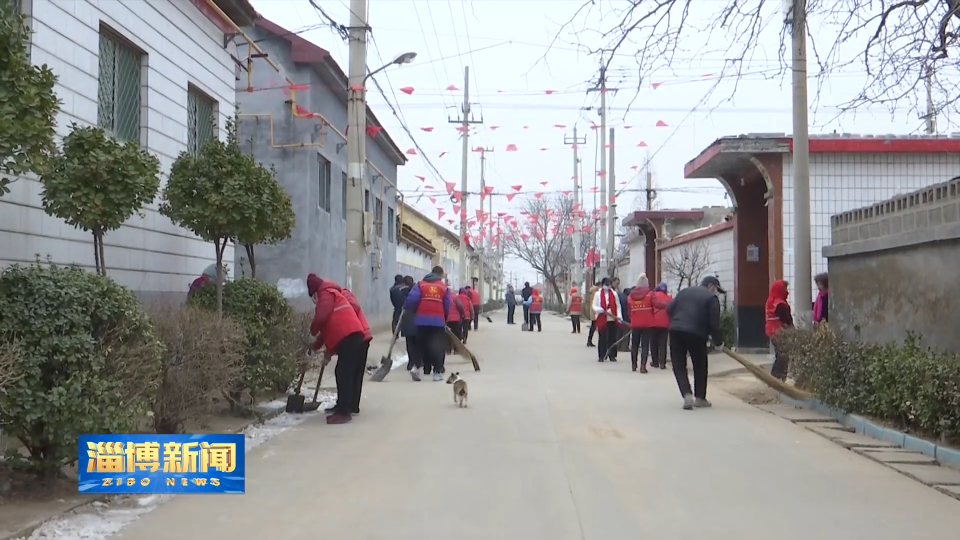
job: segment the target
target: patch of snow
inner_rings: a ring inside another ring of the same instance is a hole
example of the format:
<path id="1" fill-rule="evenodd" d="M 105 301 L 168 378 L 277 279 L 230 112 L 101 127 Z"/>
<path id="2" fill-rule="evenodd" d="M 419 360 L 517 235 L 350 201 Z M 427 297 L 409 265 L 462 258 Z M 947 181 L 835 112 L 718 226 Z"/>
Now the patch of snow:
<path id="1" fill-rule="evenodd" d="M 408 354 L 403 354 L 394 359 L 393 360 L 391 368 L 391 371 L 396 369 L 401 366 L 405 366 L 409 360 Z"/>
<path id="2" fill-rule="evenodd" d="M 280 278 L 277 283 L 277 288 L 285 299 L 292 299 L 307 295 L 307 288 L 304 280 L 296 278 Z"/>
<path id="3" fill-rule="evenodd" d="M 96 502 L 79 508 L 70 513 L 62 515 L 44 523 L 27 538 L 21 538 L 16 540 L 104 540 L 116 534 L 126 526 L 177 496 L 169 494 L 152 494 L 150 495 L 122 495 L 105 502 Z M 245 437 L 245 449 L 247 453 L 279 434 L 303 422 L 310 416 L 321 413 L 336 402 L 336 393 L 323 392 L 318 396 L 319 408 L 314 412 L 296 415 L 284 413 L 261 424 L 249 426 L 244 431 Z M 265 406 L 285 405 L 286 400 L 274 400 Z"/>

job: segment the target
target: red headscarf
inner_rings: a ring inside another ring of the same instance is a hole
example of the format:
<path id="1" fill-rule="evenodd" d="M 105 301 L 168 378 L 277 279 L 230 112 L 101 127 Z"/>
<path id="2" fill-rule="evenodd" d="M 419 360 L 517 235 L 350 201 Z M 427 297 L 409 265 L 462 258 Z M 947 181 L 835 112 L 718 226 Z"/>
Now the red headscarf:
<path id="1" fill-rule="evenodd" d="M 770 292 L 766 304 L 766 309 L 771 311 L 776 309 L 777 304 L 786 303 L 788 295 L 788 286 L 786 281 L 782 280 L 775 280 L 771 286 Z"/>

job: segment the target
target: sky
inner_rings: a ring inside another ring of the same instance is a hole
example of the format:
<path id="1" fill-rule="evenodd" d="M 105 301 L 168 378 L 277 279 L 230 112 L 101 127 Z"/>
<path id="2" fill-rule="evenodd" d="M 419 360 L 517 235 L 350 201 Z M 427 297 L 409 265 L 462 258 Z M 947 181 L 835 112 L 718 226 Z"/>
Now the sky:
<path id="1" fill-rule="evenodd" d="M 485 182 L 494 187 L 493 212 L 518 213 L 525 199 L 540 191 L 553 195 L 573 188 L 573 150 L 563 139 L 572 136 L 574 125 L 587 144 L 580 145 L 584 206 L 588 211 L 600 205 L 592 191 L 599 168 L 599 122 L 599 93 L 586 91 L 596 85 L 601 59 L 584 51 L 610 42 L 601 32 L 615 25 L 616 10 L 624 1 L 597 0 L 591 10 L 579 12 L 583 0 L 369 0 L 368 24 L 371 28 L 367 65 L 376 70 L 404 51 L 418 53 L 413 64 L 392 66 L 376 77 L 384 95 L 368 82 L 368 101 L 392 138 L 405 150 L 419 146 L 419 150 L 397 174 L 407 202 L 427 214 L 446 226 L 453 213 L 444 182 L 461 183 L 462 144 L 455 124 L 463 102 L 464 68 L 469 67 L 469 90 L 475 121 L 469 136 L 470 148 L 486 147 Z M 766 14 L 757 44 L 738 69 L 731 69 L 729 43 L 740 36 L 689 32 L 670 62 L 639 74 L 628 49 L 612 60 L 609 71 L 608 126 L 615 128 L 615 179 L 621 192 L 616 205 L 621 218 L 645 205 L 645 162 L 649 161 L 654 180 L 657 209 L 679 209 L 731 204 L 718 181 L 683 179 L 683 165 L 720 137 L 751 133 L 791 133 L 791 77 L 780 57 L 782 16 L 775 5 Z M 862 65 L 853 64 L 810 81 L 810 133 L 918 134 L 924 123 L 905 105 L 860 107 L 855 112 L 842 112 L 839 107 L 863 88 L 867 73 Z M 330 51 L 346 72 L 349 47 L 329 22 L 350 26 L 349 0 L 315 0 L 323 14 L 307 0 L 252 0 L 260 15 Z M 690 24 L 708 22 L 723 3 L 716 0 L 700 0 L 692 3 Z M 505 270 L 518 283 L 536 280 L 535 272 L 523 261 L 507 260 Z M 480 192 L 480 153 L 469 153 L 469 192 Z M 829 30 L 811 31 L 812 42 L 819 44 L 832 38 Z M 958 130 L 947 116 L 939 118 L 940 131 Z M 524 187 L 509 203 L 503 194 L 514 193 L 512 184 Z M 471 217 L 478 201 L 474 195 L 468 204 Z M 857 42 L 848 45 L 848 52 L 855 57 Z"/>

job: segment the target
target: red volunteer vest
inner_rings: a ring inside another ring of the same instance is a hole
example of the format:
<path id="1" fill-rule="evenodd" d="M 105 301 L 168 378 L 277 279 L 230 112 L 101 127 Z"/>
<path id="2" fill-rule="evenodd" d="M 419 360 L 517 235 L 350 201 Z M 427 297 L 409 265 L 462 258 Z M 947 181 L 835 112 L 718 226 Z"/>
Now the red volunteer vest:
<path id="1" fill-rule="evenodd" d="M 669 316 L 667 313 L 666 308 L 660 309 L 655 307 L 653 313 L 653 321 L 651 326 L 654 328 L 668 328 L 669 324 Z M 664 304 L 668 304 L 673 299 L 666 293 L 658 291 L 654 293 L 654 294 L 659 301 Z"/>
<path id="2" fill-rule="evenodd" d="M 338 344 L 346 337 L 351 334 L 363 331 L 363 327 L 355 311 L 346 298 L 340 291 L 329 289 L 320 293 L 323 294 L 328 293 L 334 295 L 334 308 L 325 326 L 321 331 L 323 342 L 328 351 L 335 352 Z"/>
<path id="3" fill-rule="evenodd" d="M 458 296 L 460 301 L 464 308 L 465 315 L 468 319 L 473 320 L 473 307 L 472 300 L 468 294 L 463 294 Z"/>
<path id="4" fill-rule="evenodd" d="M 606 311 L 612 313 L 615 317 L 619 318 L 619 314 L 618 310 L 619 306 L 619 302 L 618 295 L 612 289 L 605 291 L 601 288 L 597 293 L 600 297 L 601 310 L 596 315 L 597 327 L 602 329 L 608 324 Z M 616 321 L 611 321 L 611 324 L 616 324 Z"/>
<path id="5" fill-rule="evenodd" d="M 653 307 L 651 303 L 650 292 L 639 299 L 630 299 L 630 306 L 631 313 L 630 320 L 632 328 L 647 328 L 652 327 L 653 321 Z"/>
<path id="6" fill-rule="evenodd" d="M 538 313 L 542 311 L 542 297 L 538 296 L 534 296 L 529 309 L 530 312 Z"/>
<path id="7" fill-rule="evenodd" d="M 418 284 L 421 294 L 421 299 L 417 310 L 417 314 L 427 316 L 436 316 L 445 319 L 445 314 L 443 304 L 443 300 L 447 293 L 447 289 L 445 284 L 438 282 L 432 282 L 420 281 Z"/>
<path id="8" fill-rule="evenodd" d="M 582 308 L 583 298 L 579 294 L 571 298 L 570 311 L 571 314 L 581 314 Z"/>
<path id="9" fill-rule="evenodd" d="M 772 337 L 783 327 L 783 323 L 776 314 L 776 310 L 779 305 L 787 303 L 782 300 L 775 300 L 771 306 L 765 308 L 765 332 L 768 337 Z"/>

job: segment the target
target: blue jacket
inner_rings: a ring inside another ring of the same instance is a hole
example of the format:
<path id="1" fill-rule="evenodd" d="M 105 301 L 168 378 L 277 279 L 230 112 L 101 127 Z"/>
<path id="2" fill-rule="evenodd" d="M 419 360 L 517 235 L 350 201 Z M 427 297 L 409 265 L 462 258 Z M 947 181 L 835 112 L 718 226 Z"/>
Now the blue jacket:
<path id="1" fill-rule="evenodd" d="M 416 335 L 416 327 L 414 323 L 415 317 L 413 313 L 408 314 L 404 313 L 403 317 L 399 320 L 400 334 L 403 337 L 412 337 Z M 406 299 L 408 296 L 411 289 L 410 287 L 404 287 L 401 292 L 400 304 L 402 308 Z"/>
<path id="2" fill-rule="evenodd" d="M 419 284 L 415 284 L 411 289 L 404 302 L 403 309 L 409 313 L 416 313 L 414 320 L 414 326 L 437 327 L 445 327 L 447 315 L 449 314 L 451 300 L 450 295 L 444 295 L 443 302 L 444 318 L 434 315 L 424 315 L 417 313 L 421 300 L 421 292 Z M 422 281 L 434 283 L 437 282 L 443 282 L 441 276 L 431 273 L 425 276 Z"/>

